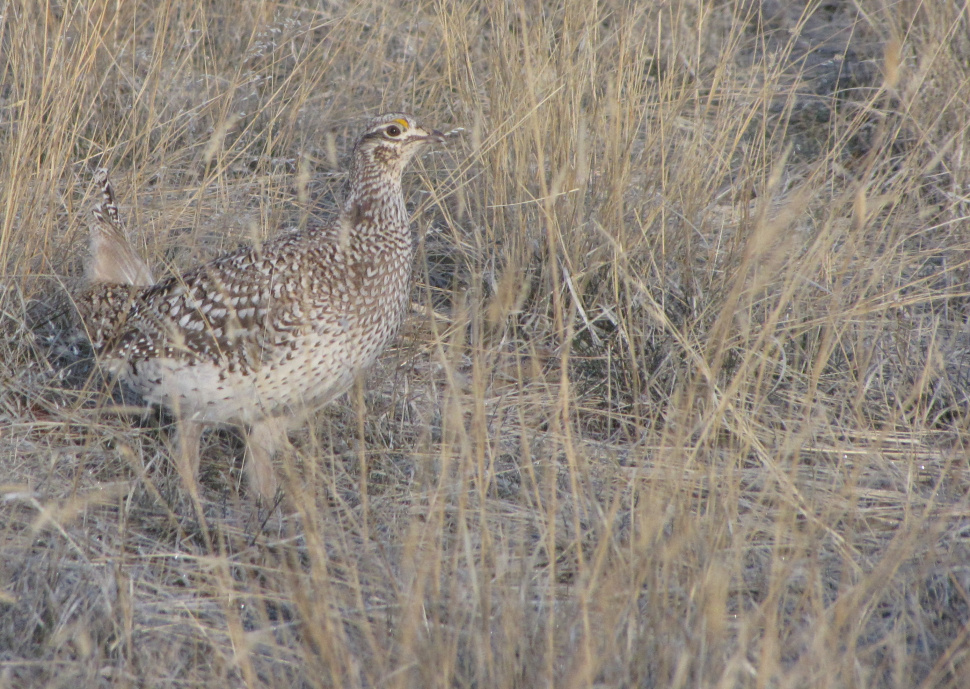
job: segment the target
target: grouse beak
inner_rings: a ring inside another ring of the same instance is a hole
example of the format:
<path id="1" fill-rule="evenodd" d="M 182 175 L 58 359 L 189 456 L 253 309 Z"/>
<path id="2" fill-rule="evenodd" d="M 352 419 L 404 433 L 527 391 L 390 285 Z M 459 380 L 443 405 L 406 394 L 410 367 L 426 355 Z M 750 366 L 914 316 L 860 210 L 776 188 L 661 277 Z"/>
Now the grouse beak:
<path id="1" fill-rule="evenodd" d="M 446 139 L 444 134 L 437 130 L 428 130 L 421 127 L 424 134 L 419 140 L 423 143 L 444 143 Z"/>

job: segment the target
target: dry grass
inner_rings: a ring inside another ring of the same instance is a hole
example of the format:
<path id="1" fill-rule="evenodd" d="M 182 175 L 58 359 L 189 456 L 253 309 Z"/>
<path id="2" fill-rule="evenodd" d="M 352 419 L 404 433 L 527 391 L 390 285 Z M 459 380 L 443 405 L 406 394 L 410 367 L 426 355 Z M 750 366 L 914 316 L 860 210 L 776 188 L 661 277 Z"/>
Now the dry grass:
<path id="1" fill-rule="evenodd" d="M 959 687 L 970 672 L 970 481 L 967 182 L 970 21 L 958 3 L 683 1 L 660 3 L 321 2 L 316 8 L 252 1 L 46 4 L 14 0 L 0 9 L 0 330 L 0 686 L 301 687 Z M 140 248 L 161 274 L 331 210 L 343 179 L 340 159 L 366 116 L 402 108 L 443 129 L 465 127 L 446 150 L 428 154 L 408 181 L 420 245 L 412 315 L 403 339 L 358 390 L 321 413 L 280 466 L 302 511 L 293 518 L 259 509 L 239 484 L 239 439 L 212 432 L 203 459 L 204 520 L 196 519 L 170 462 L 165 419 L 118 414 L 71 324 L 70 292 L 78 284 L 95 166 L 109 166 Z"/>

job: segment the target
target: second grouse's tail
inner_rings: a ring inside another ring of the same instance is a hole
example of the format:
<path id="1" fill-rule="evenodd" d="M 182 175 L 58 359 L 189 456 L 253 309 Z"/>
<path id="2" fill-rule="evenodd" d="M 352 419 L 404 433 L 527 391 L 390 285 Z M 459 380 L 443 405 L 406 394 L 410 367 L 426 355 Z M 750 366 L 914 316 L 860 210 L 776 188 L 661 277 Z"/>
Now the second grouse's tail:
<path id="1" fill-rule="evenodd" d="M 90 227 L 90 256 L 86 265 L 86 276 L 89 284 L 112 284 L 142 286 L 153 285 L 155 281 L 150 269 L 145 261 L 139 257 L 129 242 L 115 202 L 113 190 L 104 167 L 96 172 L 94 182 L 102 186 L 102 201 L 93 207 L 94 220 Z"/>

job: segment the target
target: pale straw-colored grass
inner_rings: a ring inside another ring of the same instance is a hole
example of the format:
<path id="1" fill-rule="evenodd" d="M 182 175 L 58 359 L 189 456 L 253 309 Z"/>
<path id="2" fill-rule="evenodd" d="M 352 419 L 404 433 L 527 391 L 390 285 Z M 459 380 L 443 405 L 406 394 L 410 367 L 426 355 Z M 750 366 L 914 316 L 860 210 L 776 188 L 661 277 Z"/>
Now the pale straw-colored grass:
<path id="1" fill-rule="evenodd" d="M 961 687 L 970 669 L 970 486 L 967 178 L 968 16 L 956 3 L 582 2 L 374 2 L 295 4 L 157 2 L 9 3 L 0 10 L 0 473 L 0 686 L 305 687 Z M 70 296 L 79 285 L 95 167 L 108 165 L 137 246 L 160 275 L 331 212 L 343 181 L 342 157 L 368 115 L 401 108 L 454 135 L 406 177 L 419 245 L 410 319 L 401 340 L 357 388 L 316 416 L 279 463 L 298 515 L 260 508 L 240 481 L 241 444 L 225 431 L 206 436 L 202 473 L 204 520 L 198 520 L 171 464 L 167 419 L 118 408 L 125 400 L 100 377 L 74 325 Z"/>

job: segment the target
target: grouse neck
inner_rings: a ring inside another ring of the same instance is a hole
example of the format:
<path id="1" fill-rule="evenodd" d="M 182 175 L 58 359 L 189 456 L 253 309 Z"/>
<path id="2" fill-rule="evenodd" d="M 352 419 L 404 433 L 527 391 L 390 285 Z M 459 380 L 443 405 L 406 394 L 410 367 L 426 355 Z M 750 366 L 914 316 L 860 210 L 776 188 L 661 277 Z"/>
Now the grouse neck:
<path id="1" fill-rule="evenodd" d="M 350 191 L 342 206 L 341 217 L 359 235 L 377 235 L 396 234 L 407 232 L 408 218 L 404 203 L 400 172 L 396 174 L 387 174 L 365 167 L 355 169 L 351 178 Z"/>

